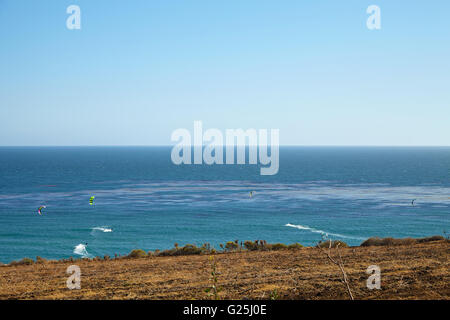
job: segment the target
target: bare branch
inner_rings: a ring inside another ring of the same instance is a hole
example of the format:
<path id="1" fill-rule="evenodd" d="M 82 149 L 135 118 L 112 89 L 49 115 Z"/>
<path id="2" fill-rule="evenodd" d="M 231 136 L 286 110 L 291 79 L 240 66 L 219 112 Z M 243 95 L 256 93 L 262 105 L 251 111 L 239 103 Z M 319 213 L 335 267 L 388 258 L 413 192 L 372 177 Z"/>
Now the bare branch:
<path id="1" fill-rule="evenodd" d="M 338 266 L 343 276 L 343 281 L 345 284 L 347 288 L 347 290 L 351 300 L 354 300 L 354 298 L 350 288 L 347 275 L 345 271 L 343 262 L 341 254 L 339 248 L 340 243 L 336 244 L 336 249 L 338 253 L 339 259 L 339 261 L 337 261 L 331 256 L 332 242 L 330 238 L 329 243 L 328 252 L 317 244 L 317 247 L 322 250 L 321 251 L 325 253 L 329 260 L 334 264 Z"/>

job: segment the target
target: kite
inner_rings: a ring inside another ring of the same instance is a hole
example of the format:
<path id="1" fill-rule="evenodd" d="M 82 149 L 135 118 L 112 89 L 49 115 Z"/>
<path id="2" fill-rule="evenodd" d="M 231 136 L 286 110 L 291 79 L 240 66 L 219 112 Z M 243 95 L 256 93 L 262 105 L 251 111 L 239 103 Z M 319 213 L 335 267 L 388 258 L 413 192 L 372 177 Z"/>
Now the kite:
<path id="1" fill-rule="evenodd" d="M 46 206 L 40 206 L 38 209 L 39 216 L 40 215 L 42 215 L 42 210 L 46 208 Z"/>

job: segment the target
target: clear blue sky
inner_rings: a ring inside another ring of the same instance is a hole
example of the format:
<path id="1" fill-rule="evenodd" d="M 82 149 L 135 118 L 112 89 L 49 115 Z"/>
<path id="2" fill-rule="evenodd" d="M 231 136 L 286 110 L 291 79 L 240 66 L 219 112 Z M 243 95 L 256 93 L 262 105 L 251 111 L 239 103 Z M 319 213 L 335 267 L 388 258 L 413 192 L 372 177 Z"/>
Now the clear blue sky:
<path id="1" fill-rule="evenodd" d="M 166 0 L 126 1 L 100 0 L 48 0 L 42 1 L 0 0 L 0 145 L 169 145 L 171 132 L 178 128 L 192 129 L 194 120 L 202 120 L 205 128 L 279 128 L 281 144 L 294 145 L 450 145 L 450 1 L 372 1 L 231 0 L 227 1 L 195 0 L 174 1 Z M 81 30 L 68 30 L 66 7 L 75 3 L 81 7 Z M 381 7 L 381 30 L 368 30 L 366 9 L 371 3 Z"/>

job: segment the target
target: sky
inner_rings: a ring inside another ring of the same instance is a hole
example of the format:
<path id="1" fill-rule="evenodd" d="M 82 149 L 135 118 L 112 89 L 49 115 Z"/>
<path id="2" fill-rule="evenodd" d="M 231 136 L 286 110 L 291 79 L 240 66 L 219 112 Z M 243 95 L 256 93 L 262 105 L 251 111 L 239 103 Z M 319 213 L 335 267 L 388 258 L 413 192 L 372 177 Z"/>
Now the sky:
<path id="1" fill-rule="evenodd" d="M 144 0 L 140 1 L 88 0 L 0 0 L 0 146 L 85 145 L 172 145 L 171 133 L 178 128 L 193 130 L 194 120 L 202 120 L 204 129 L 279 129 L 281 145 L 418 145 L 423 146 L 450 145 L 450 4 L 449 0 L 421 1 L 348 0 L 344 1 L 260 0 L 213 1 L 209 0 Z M 381 12 L 381 30 L 369 30 L 365 24 L 369 16 L 365 11 L 369 5 L 379 5 Z M 81 10 L 81 30 L 68 30 L 66 8 L 77 4 Z"/>

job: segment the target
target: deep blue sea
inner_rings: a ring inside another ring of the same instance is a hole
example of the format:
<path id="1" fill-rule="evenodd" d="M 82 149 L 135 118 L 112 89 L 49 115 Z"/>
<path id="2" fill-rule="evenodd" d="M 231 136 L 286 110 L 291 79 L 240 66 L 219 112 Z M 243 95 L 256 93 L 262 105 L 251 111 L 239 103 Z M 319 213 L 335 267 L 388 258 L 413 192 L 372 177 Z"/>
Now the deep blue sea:
<path id="1" fill-rule="evenodd" d="M 171 147 L 1 147 L 0 152 L 0 261 L 4 263 L 25 257 L 60 258 L 125 254 L 136 248 L 150 250 L 171 248 L 176 243 L 183 245 L 189 243 L 200 245 L 207 242 L 216 247 L 229 240 L 263 240 L 286 243 L 299 242 L 305 245 L 313 245 L 326 234 L 333 239 L 341 239 L 351 245 L 357 245 L 370 236 L 421 237 L 450 232 L 450 148 L 410 147 L 280 147 L 280 172 L 273 176 L 261 176 L 257 165 L 173 165 L 170 157 Z M 46 205 L 41 217 L 36 210 L 40 205 Z M 95 196 L 94 206 L 89 204 L 90 196 Z"/>

